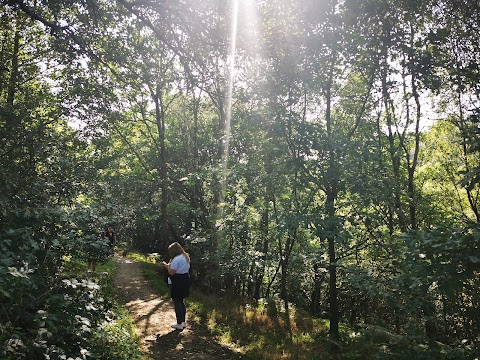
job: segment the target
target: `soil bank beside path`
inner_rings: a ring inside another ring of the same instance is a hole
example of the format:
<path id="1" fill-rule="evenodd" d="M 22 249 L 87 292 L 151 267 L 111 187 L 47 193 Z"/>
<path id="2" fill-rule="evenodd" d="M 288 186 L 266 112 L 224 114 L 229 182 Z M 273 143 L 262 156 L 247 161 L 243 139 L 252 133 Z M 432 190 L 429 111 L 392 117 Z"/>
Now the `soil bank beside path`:
<path id="1" fill-rule="evenodd" d="M 196 324 L 188 321 L 188 298 L 187 302 L 187 328 L 182 331 L 174 330 L 170 325 L 175 322 L 175 315 L 171 298 L 165 298 L 156 293 L 143 276 L 141 264 L 129 258 L 116 256 L 118 267 L 117 275 L 114 279 L 114 284 L 125 305 L 124 306 L 132 316 L 140 342 L 141 349 L 147 358 L 155 360 L 165 359 L 172 360 L 215 360 L 242 359 L 241 355 L 217 343 Z"/>

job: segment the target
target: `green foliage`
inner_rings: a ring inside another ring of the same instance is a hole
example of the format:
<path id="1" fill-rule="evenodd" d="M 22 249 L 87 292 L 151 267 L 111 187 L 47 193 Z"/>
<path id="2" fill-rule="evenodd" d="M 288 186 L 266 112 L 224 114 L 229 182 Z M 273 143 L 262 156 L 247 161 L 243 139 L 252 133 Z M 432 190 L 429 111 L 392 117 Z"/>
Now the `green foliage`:
<path id="1" fill-rule="evenodd" d="M 105 224 L 109 224 L 99 216 L 98 212 L 87 206 L 72 209 L 70 216 L 71 220 L 69 224 L 70 230 L 66 238 L 66 242 L 69 247 L 69 254 L 84 260 L 95 259 L 99 262 L 103 262 L 113 255 L 113 245 L 108 242 L 102 234 L 105 230 Z"/>
<path id="2" fill-rule="evenodd" d="M 409 335 L 404 336 L 390 333 L 384 328 L 376 326 L 369 326 L 359 331 L 351 333 L 351 337 L 347 341 L 345 352 L 341 359 L 376 359 L 380 360 L 387 359 L 397 360 L 418 359 L 428 360 L 439 359 L 456 359 L 460 360 L 465 359 L 469 359 L 473 354 L 468 347 L 457 348 L 453 348 L 440 343 L 429 341 L 423 338 Z"/>
<path id="3" fill-rule="evenodd" d="M 428 232 L 412 233 L 401 238 L 402 242 L 398 242 L 394 257 L 384 259 L 368 271 L 360 271 L 352 269 L 352 273 L 349 277 L 349 284 L 353 287 L 352 294 L 359 304 L 368 304 L 377 308 L 385 314 L 392 314 L 385 326 L 393 326 L 410 334 L 425 335 L 424 329 L 418 321 L 416 325 L 401 319 L 410 318 L 420 320 L 425 318 L 431 332 L 428 336 L 434 336 L 438 339 L 459 345 L 461 340 L 475 345 L 480 324 L 477 320 L 480 314 L 474 304 L 479 301 L 478 293 L 474 290 L 479 284 L 477 269 L 479 260 L 479 229 L 476 223 L 460 231 L 452 232 L 446 229 L 438 229 Z M 370 324 L 380 324 L 384 315 L 378 317 L 372 314 L 365 314 L 365 321 Z M 466 321 L 470 324 L 467 328 L 459 327 L 458 324 Z M 448 336 L 452 333 L 460 334 L 455 341 Z M 434 311 L 434 307 L 442 307 L 443 314 Z M 462 312 L 455 312 L 461 306 Z"/>
<path id="4" fill-rule="evenodd" d="M 93 332 L 92 338 L 90 341 L 91 346 L 90 350 L 92 359 L 122 359 L 126 360 L 133 359 L 142 359 L 142 354 L 138 347 L 138 342 L 134 330 L 133 320 L 127 312 L 118 306 L 113 311 L 107 312 L 105 321 L 96 329 Z"/>
<path id="5" fill-rule="evenodd" d="M 326 314 L 338 291 L 339 309 L 329 314 L 354 326 L 374 323 L 386 329 L 364 331 L 365 346 L 382 351 L 361 351 L 380 357 L 455 357 L 433 341 L 472 346 L 479 342 L 478 307 L 478 227 L 469 222 L 479 222 L 478 65 L 480 27 L 476 1 L 402 2 L 355 1 L 325 2 L 278 0 L 240 3 L 235 59 L 229 58 L 231 3 L 217 0 L 168 2 L 67 2 L 44 0 L 37 2 L 3 2 L 0 11 L 0 189 L 0 311 L 1 340 L 16 343 L 23 354 L 27 334 L 50 345 L 49 333 L 31 334 L 44 310 L 49 317 L 60 316 L 49 308 L 55 305 L 75 318 L 76 313 L 101 327 L 100 313 L 89 319 L 84 308 L 102 308 L 83 297 L 95 290 L 76 278 L 92 255 L 104 262 L 112 253 L 98 234 L 106 224 L 115 224 L 125 248 L 137 247 L 144 252 L 161 252 L 170 241 L 184 241 L 192 257 L 192 272 L 198 285 L 255 298 L 282 296 L 283 308 L 292 303 L 315 314 Z M 226 81 L 235 62 L 233 99 L 228 99 Z M 70 320 L 64 323 L 74 342 L 74 328 L 83 323 Z M 304 337 L 324 347 L 325 334 Z M 352 345 L 351 332 L 341 329 L 341 341 Z M 159 277 L 154 266 L 149 265 L 152 278 Z M 283 334 L 271 342 L 280 347 Z M 62 296 L 72 298 L 70 306 Z M 412 347 L 402 347 L 411 339 Z"/>
<path id="6" fill-rule="evenodd" d="M 44 294 L 42 299 L 24 306 L 14 321 L 5 321 L 1 333 L 3 356 L 11 356 L 15 358 L 38 359 L 47 357 L 59 359 L 70 357 L 112 359 L 139 359 L 140 355 L 133 331 L 131 322 L 126 313 L 114 305 L 112 295 L 107 285 L 112 279 L 105 273 L 100 276 L 82 278 L 81 276 L 60 278 L 50 289 L 48 294 Z M 33 282 L 34 278 L 24 276 L 29 282 Z"/>
<path id="7" fill-rule="evenodd" d="M 190 323 L 195 323 L 195 331 L 207 331 L 221 343 L 238 349 L 246 358 L 259 359 L 330 359 L 334 357 L 340 360 L 362 359 L 371 360 L 387 359 L 404 360 L 413 358 L 426 360 L 441 359 L 445 360 L 452 359 L 465 360 L 476 354 L 474 347 L 465 343 L 449 346 L 430 340 L 424 336 L 411 334 L 404 335 L 394 334 L 383 327 L 372 325 L 364 326 L 353 329 L 343 323 L 340 329 L 342 344 L 339 352 L 334 353 L 330 352 L 330 343 L 328 337 L 328 321 L 313 318 L 299 309 L 294 309 L 292 317 L 293 329 L 293 343 L 288 340 L 288 331 L 285 324 L 283 302 L 278 299 L 263 299 L 257 303 L 251 303 L 236 297 L 232 297 L 227 294 L 207 294 L 194 290 L 188 301 Z M 164 281 L 157 276 L 148 280 L 154 285 Z M 148 264 L 145 256 L 134 256 L 137 260 Z M 229 306 L 223 306 L 227 302 Z"/>
<path id="8" fill-rule="evenodd" d="M 0 194 L 0 324 L 0 357 L 20 359 L 86 358 L 94 351 L 95 339 L 92 334 L 105 323 L 114 321 L 115 317 L 110 313 L 111 303 L 105 300 L 105 289 L 96 278 L 85 277 L 85 265 L 77 272 L 67 266 L 69 274 L 62 272 L 69 258 L 77 263 L 94 252 L 104 261 L 112 254 L 98 244 L 98 229 L 105 225 L 101 205 L 94 209 L 80 206 L 77 199 L 89 197 L 88 184 L 93 173 L 88 161 L 88 144 L 63 120 L 56 95 L 51 92 L 48 85 L 37 76 L 39 68 L 33 65 L 32 57 L 41 62 L 38 51 L 44 38 L 37 32 L 38 28 L 21 17 L 10 13 L 12 29 L 2 23 L 0 30 L 3 36 L 10 36 L 10 31 L 16 31 L 21 43 L 28 42 L 28 51 L 22 45 L 17 53 L 0 50 L 1 56 L 10 59 L 3 62 L 19 75 L 18 83 L 1 81 L 0 86 L 0 182 L 2 190 Z M 137 346 L 125 343 L 133 355 Z M 15 55 L 23 59 L 14 69 L 17 59 Z M 2 22 L 5 11 L 2 7 Z"/>

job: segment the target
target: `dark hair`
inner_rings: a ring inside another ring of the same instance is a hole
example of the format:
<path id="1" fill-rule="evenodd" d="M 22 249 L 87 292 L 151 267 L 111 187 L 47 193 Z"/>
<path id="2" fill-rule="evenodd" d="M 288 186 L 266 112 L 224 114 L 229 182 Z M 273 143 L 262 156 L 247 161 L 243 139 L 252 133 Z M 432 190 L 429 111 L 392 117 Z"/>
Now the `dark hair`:
<path id="1" fill-rule="evenodd" d="M 187 260 L 189 262 L 190 262 L 190 258 L 188 253 L 186 253 L 182 246 L 177 242 L 173 242 L 175 243 L 170 244 L 168 248 L 169 255 L 171 259 L 172 259 L 177 256 L 183 254 Z"/>

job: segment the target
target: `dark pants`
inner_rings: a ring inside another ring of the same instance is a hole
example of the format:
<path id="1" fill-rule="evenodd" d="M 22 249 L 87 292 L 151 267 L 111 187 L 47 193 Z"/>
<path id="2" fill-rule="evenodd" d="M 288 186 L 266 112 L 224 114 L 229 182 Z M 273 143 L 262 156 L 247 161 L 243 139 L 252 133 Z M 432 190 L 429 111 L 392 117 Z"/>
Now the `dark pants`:
<path id="1" fill-rule="evenodd" d="M 183 322 L 185 322 L 186 314 L 186 308 L 184 300 L 184 298 L 172 298 L 174 305 L 177 322 L 179 325 Z"/>

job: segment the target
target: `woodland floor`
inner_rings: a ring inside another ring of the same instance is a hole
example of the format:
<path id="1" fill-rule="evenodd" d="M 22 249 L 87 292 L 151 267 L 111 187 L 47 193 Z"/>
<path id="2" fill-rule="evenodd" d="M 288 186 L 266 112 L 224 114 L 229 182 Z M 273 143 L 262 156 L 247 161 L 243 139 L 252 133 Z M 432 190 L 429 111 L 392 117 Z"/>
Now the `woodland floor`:
<path id="1" fill-rule="evenodd" d="M 143 276 L 140 263 L 128 258 L 117 256 L 116 260 L 119 266 L 114 282 L 119 294 L 123 300 L 126 308 L 132 316 L 140 342 L 141 349 L 147 359 L 190 360 L 242 359 L 241 355 L 217 343 L 207 331 L 200 325 L 188 321 L 188 298 L 187 302 L 187 326 L 183 331 L 175 330 L 170 325 L 175 322 L 175 315 L 171 299 L 163 297 L 155 292 Z"/>

